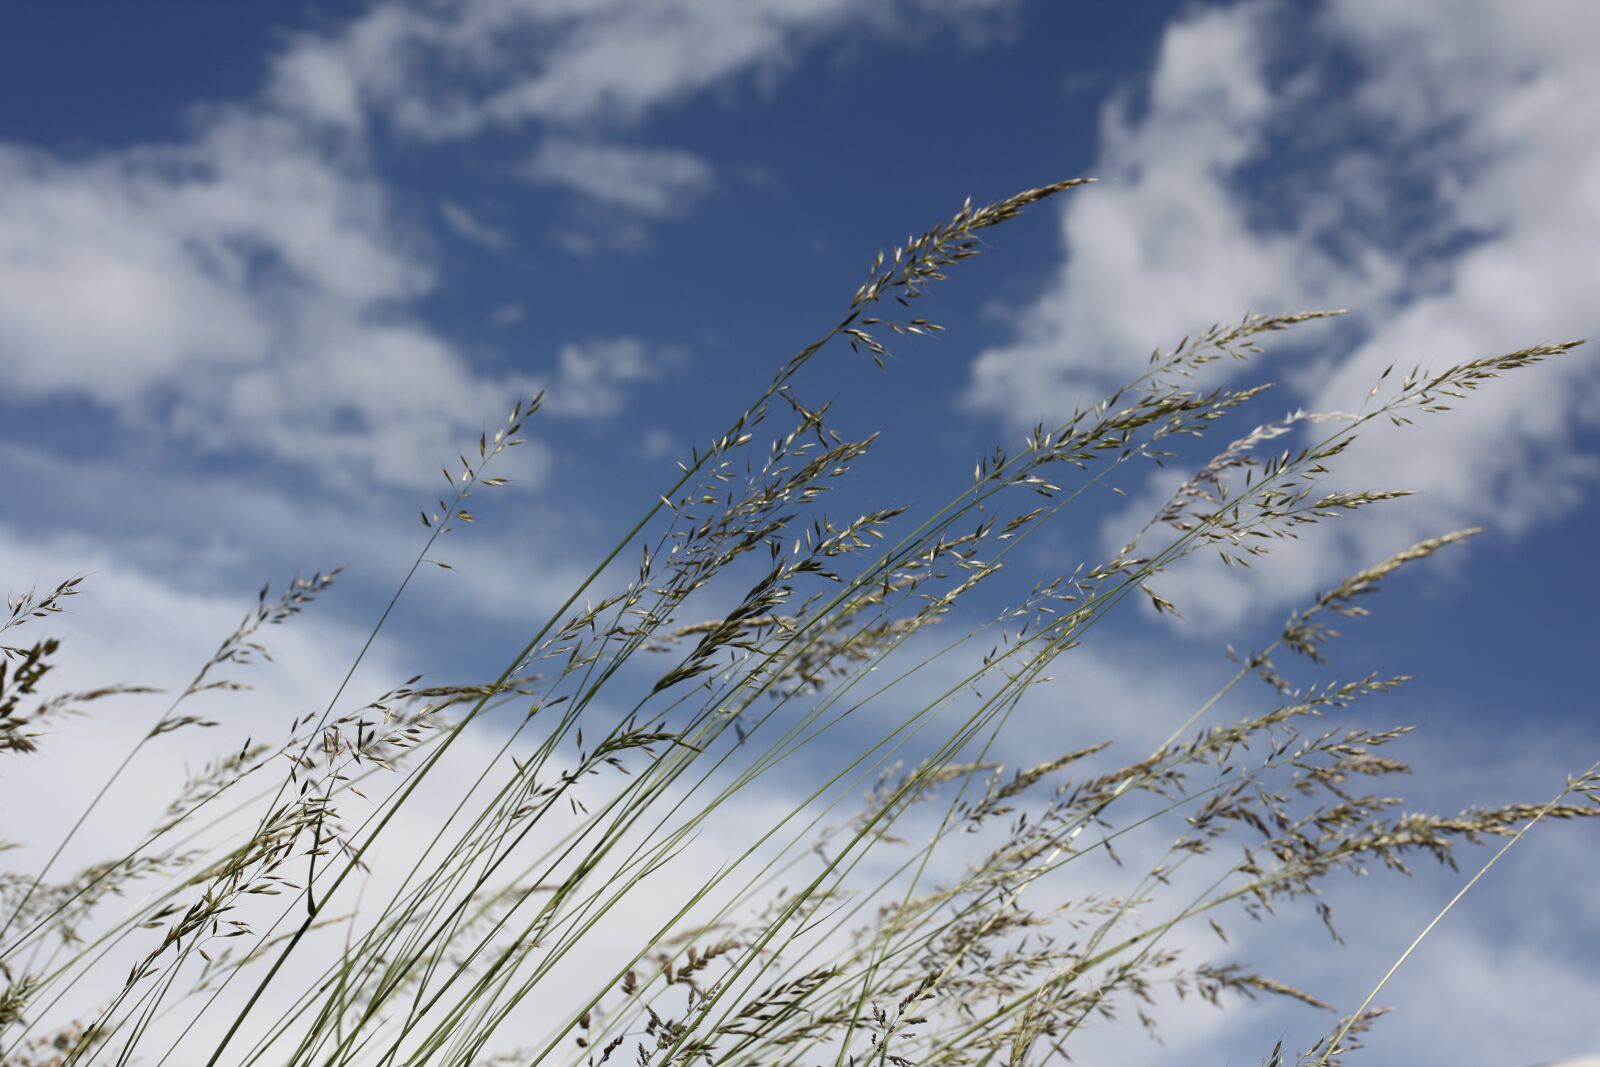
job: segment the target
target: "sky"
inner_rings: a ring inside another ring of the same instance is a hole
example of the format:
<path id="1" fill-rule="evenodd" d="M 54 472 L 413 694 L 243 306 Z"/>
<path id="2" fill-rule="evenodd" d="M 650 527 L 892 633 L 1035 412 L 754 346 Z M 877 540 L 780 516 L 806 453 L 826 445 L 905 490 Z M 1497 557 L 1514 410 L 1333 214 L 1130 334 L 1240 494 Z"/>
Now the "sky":
<path id="1" fill-rule="evenodd" d="M 440 470 L 521 397 L 543 391 L 544 406 L 501 474 L 511 479 L 408 592 L 366 666 L 369 675 L 474 677 L 495 669 L 673 476 L 673 462 L 717 433 L 788 355 L 833 324 L 877 252 L 975 202 L 1069 176 L 1099 178 L 1002 227 L 926 301 L 944 334 L 898 342 L 886 369 L 838 351 L 802 387 L 853 431 L 882 431 L 858 498 L 935 506 L 983 454 L 1138 374 L 1151 350 L 1246 313 L 1347 307 L 1350 314 L 1271 339 L 1260 364 L 1223 373 L 1274 379 L 1258 416 L 1356 409 L 1386 366 L 1435 365 L 1600 334 L 1600 62 L 1600 7 L 1573 2 L 1069 4 L 1019 0 L 444 0 L 218 5 L 176 0 L 160 5 L 21 5 L 7 12 L 0 48 L 0 582 L 10 593 L 82 573 L 85 591 L 57 621 L 87 679 L 180 684 L 267 580 L 343 565 L 340 582 L 284 645 L 271 672 L 279 698 L 311 705 L 354 653 L 426 535 L 415 516 L 439 494 Z M 1489 387 L 1455 411 L 1367 439 L 1336 467 L 1341 485 L 1416 492 L 1280 547 L 1247 573 L 1196 558 L 1159 583 L 1183 617 L 1131 610 L 1085 647 L 1066 682 L 1098 708 L 1071 729 L 1149 732 L 1226 668 L 1222 644 L 1249 646 L 1322 587 L 1423 537 L 1480 524 L 1484 535 L 1396 581 L 1339 645 L 1339 670 L 1397 670 L 1418 678 L 1383 714 L 1418 724 L 1408 798 L 1444 806 L 1548 797 L 1600 755 L 1592 672 L 1593 529 L 1600 516 L 1600 352 L 1582 349 Z M 1597 827 L 1542 826 L 1441 929 L 1385 995 L 1399 1010 L 1373 1037 L 1369 1062 L 1527 1064 L 1600 1051 L 1595 870 Z M 1366 922 L 1307 964 L 1326 998 L 1353 1004 L 1462 879 L 1447 872 L 1349 890 Z M 1178 465 L 1139 476 L 1020 555 L 1040 575 L 1114 550 L 1186 472 Z M 1256 1063 L 1292 1018 L 1266 1008 L 1194 1023 L 1168 1045 L 1104 1045 L 1124 1063 L 1168 1063 L 1189 1039 L 1216 1063 Z M 86 751 L 114 751 L 115 724 L 77 723 Z M 7 802 L 3 837 L 31 819 Z M 1046 718 L 1017 743 L 1060 729 Z"/>

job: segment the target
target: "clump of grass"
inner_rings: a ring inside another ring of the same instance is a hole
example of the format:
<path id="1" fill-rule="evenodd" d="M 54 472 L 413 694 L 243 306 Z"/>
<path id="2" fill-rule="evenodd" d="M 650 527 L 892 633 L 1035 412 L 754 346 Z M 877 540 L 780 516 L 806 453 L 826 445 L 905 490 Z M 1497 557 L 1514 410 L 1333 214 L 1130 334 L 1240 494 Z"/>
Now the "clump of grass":
<path id="1" fill-rule="evenodd" d="M 981 459 L 942 506 L 915 511 L 893 502 L 847 519 L 826 514 L 828 495 L 872 451 L 875 435 L 849 434 L 801 396 L 810 365 L 844 346 L 881 363 L 886 340 L 942 330 L 908 310 L 945 272 L 982 251 L 981 233 L 1086 182 L 1074 179 L 972 207 L 875 259 L 834 326 L 795 353 L 726 428 L 688 456 L 671 483 L 491 680 L 425 688 L 416 677 L 368 701 L 347 700 L 348 673 L 322 712 L 296 717 L 278 741 L 251 741 L 192 772 L 158 822 L 119 857 L 57 879 L 63 840 L 40 869 L 0 880 L 0 1058 L 15 1063 L 461 1064 L 1028 1064 L 1065 1058 L 1083 1029 L 1133 1019 L 1154 1031 L 1166 996 L 1280 997 L 1325 1010 L 1323 999 L 1237 961 L 1196 960 L 1175 935 L 1305 903 L 1338 935 L 1320 886 L 1338 872 L 1404 871 L 1419 855 L 1452 865 L 1460 843 L 1520 836 L 1531 822 L 1595 815 L 1592 773 L 1550 803 L 1417 815 L 1375 789 L 1408 769 L 1395 753 L 1408 729 L 1338 725 L 1340 710 L 1403 686 L 1402 676 L 1290 681 L 1283 654 L 1324 669 L 1330 619 L 1363 616 L 1361 600 L 1398 572 L 1474 535 L 1473 529 L 1425 540 L 1353 575 L 1287 617 L 1276 639 L 1247 654 L 1159 745 L 1130 754 L 1103 737 L 1077 737 L 1019 769 L 1001 764 L 1007 728 L 1056 669 L 1128 598 L 1177 611 L 1151 583 L 1201 549 L 1241 566 L 1301 529 L 1404 494 L 1329 487 L 1330 465 L 1376 419 L 1404 425 L 1504 374 L 1568 354 L 1574 343 L 1543 345 L 1379 382 L 1358 413 L 1295 413 L 1233 437 L 1116 553 L 1008 589 L 1018 547 L 1139 462 L 1180 460 L 1176 445 L 1249 408 L 1265 384 L 1197 386 L 1208 364 L 1253 359 L 1266 337 L 1339 312 L 1255 315 L 1187 337 L 1106 398 Z M 197 706 L 243 684 L 214 673 L 267 655 L 260 632 L 299 613 L 334 577 L 297 579 L 276 603 L 267 592 L 111 775 L 170 733 L 212 723 Z M 12 758 L 39 759 L 37 725 L 63 708 L 127 691 L 40 697 L 57 640 L 2 649 L 0 744 Z M 464 505 L 539 408 L 535 398 L 444 475 L 451 490 L 421 516 L 428 537 L 367 646 L 443 533 L 477 518 Z M 47 617 L 78 582 L 13 599 L 7 629 Z M 1377 1015 L 1368 1001 L 1306 1060 L 1332 1064 Z M 723 835 L 716 864 L 691 866 L 698 842 Z M 1220 716 L 1254 679 L 1264 682 L 1241 717 Z M 1303 445 L 1262 459 L 1261 445 L 1306 430 Z M 469 730 L 489 756 L 460 762 Z M 406 836 L 422 807 L 432 817 L 425 837 Z M 67 836 L 97 812 L 109 780 Z"/>

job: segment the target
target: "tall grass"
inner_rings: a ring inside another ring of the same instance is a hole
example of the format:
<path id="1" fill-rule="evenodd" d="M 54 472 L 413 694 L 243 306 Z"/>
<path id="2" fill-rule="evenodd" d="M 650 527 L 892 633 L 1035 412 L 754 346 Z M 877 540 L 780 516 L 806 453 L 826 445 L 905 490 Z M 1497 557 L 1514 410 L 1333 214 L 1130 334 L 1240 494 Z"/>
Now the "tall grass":
<path id="1" fill-rule="evenodd" d="M 1156 1024 L 1170 993 L 1323 1002 L 1242 962 L 1210 963 L 1192 940 L 1295 903 L 1334 921 L 1318 887 L 1336 872 L 1401 869 L 1416 855 L 1450 863 L 1457 844 L 1598 811 L 1592 771 L 1550 803 L 1414 815 L 1372 788 L 1408 769 L 1392 752 L 1408 731 L 1339 725 L 1336 711 L 1401 686 L 1403 676 L 1290 682 L 1284 656 L 1321 667 L 1333 620 L 1366 614 L 1362 601 L 1396 573 L 1476 534 L 1447 532 L 1375 563 L 1304 604 L 1147 751 L 1081 737 L 1048 678 L 1126 600 L 1177 610 L 1152 584 L 1183 558 L 1208 551 L 1239 567 L 1300 529 L 1404 494 L 1328 487 L 1329 464 L 1375 424 L 1441 413 L 1491 379 L 1571 352 L 1564 342 L 1381 379 L 1356 414 L 1302 413 L 1233 435 L 1119 552 L 1012 583 L 1024 543 L 1142 462 L 1179 460 L 1178 445 L 1250 410 L 1265 384 L 1197 386 L 1217 360 L 1250 361 L 1268 335 L 1338 313 L 1318 311 L 1217 324 L 1152 355 L 1144 372 L 1098 403 L 983 458 L 937 508 L 880 507 L 846 520 L 826 514 L 827 496 L 874 447 L 803 400 L 815 363 L 885 353 L 885 338 L 938 332 L 912 302 L 982 247 L 981 233 L 1086 183 L 1065 180 L 957 214 L 877 259 L 833 325 L 781 364 L 773 381 L 686 461 L 567 599 L 477 685 L 423 687 L 417 677 L 368 701 L 348 694 L 360 656 L 321 712 L 295 718 L 281 736 L 224 753 L 180 783 L 164 817 L 116 857 L 72 873 L 60 858 L 149 746 L 205 723 L 211 702 L 242 683 L 224 674 L 265 655 L 264 633 L 308 607 L 336 574 L 297 580 L 276 600 L 268 592 L 128 753 L 44 862 L 0 881 L 0 1059 L 9 1064 L 893 1064 L 1025 1064 L 1064 1059 L 1086 1027 Z M 26 638 L 78 591 L 77 579 L 12 599 L 0 676 L 0 744 L 9 759 L 63 759 L 47 747 L 52 718 L 129 690 L 43 695 L 60 642 Z M 468 508 L 540 406 L 535 397 L 446 472 L 451 489 L 423 514 L 422 567 L 442 534 L 477 518 Z M 1017 722 L 1045 714 L 1062 745 L 1021 767 L 1002 765 Z M 1306 1062 L 1335 1063 L 1374 1017 L 1370 1000 L 1306 1053 Z M 1304 444 L 1263 458 L 1261 445 L 1293 432 Z M 370 648 L 411 579 L 408 574 L 367 638 Z"/>

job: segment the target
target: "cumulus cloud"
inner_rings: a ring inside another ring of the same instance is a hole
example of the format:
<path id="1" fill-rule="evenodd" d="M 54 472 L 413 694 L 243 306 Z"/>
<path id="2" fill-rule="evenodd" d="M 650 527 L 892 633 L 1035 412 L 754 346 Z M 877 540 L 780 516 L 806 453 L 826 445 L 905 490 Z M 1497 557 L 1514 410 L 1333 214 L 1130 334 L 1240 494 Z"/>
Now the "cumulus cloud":
<path id="1" fill-rule="evenodd" d="M 402 211 L 370 155 L 371 121 L 423 138 L 466 137 L 489 128 L 539 122 L 558 131 L 609 119 L 627 121 L 735 76 L 781 68 L 805 45 L 844 28 L 884 22 L 891 16 L 837 0 L 676 0 L 671 4 L 460 1 L 447 5 L 375 4 L 350 22 L 288 38 L 259 97 L 196 113 L 192 136 L 171 143 L 130 145 L 71 158 L 0 142 L 0 386 L 13 399 L 87 398 L 124 422 L 205 452 L 245 452 L 300 465 L 336 487 L 417 484 L 490 412 L 541 384 L 531 373 L 484 374 L 417 312 L 417 302 L 439 286 L 428 233 Z M 529 174 L 644 218 L 670 214 L 711 186 L 711 168 L 693 154 L 557 136 L 535 154 Z M 453 201 L 439 205 L 444 224 L 460 237 L 488 248 L 505 249 L 510 236 Z M 901 0 L 894 11 L 951 19 L 1002 0 Z M 567 410 L 616 411 L 619 364 L 613 359 L 607 387 Z M 635 222 L 617 240 L 643 240 Z"/>
<path id="2" fill-rule="evenodd" d="M 12 399 L 86 398 L 129 425 L 207 452 L 249 452 L 298 465 L 328 485 L 414 485 L 430 480 L 436 463 L 516 397 L 535 393 L 548 375 L 479 373 L 459 350 L 409 309 L 439 284 L 425 236 L 395 210 L 359 139 L 324 136 L 297 115 L 253 106 L 222 109 L 204 118 L 190 142 L 112 150 L 79 161 L 0 144 L 0 384 Z M 644 376 L 642 348 L 587 354 L 575 347 L 557 356 L 565 413 L 613 414 L 623 402 L 618 386 Z M 500 249 L 509 238 L 447 200 L 440 208 L 447 224 L 468 240 Z"/>
<path id="3" fill-rule="evenodd" d="M 1537 21 L 1486 2 L 1467 15 L 1414 5 L 1337 2 L 1310 21 L 1285 5 L 1257 2 L 1206 10 L 1169 26 L 1148 84 L 1130 87 L 1105 106 L 1099 174 L 1109 181 L 1070 201 L 1061 212 L 1064 265 L 1042 295 L 1019 312 L 1016 340 L 982 354 L 974 365 L 968 399 L 975 409 L 1048 422 L 1138 370 L 1150 349 L 1244 312 L 1345 305 L 1356 309 L 1351 348 L 1313 357 L 1290 374 L 1291 402 L 1318 410 L 1351 410 L 1389 363 L 1434 366 L 1596 332 L 1600 322 L 1588 289 L 1587 251 L 1600 237 L 1600 145 L 1583 131 L 1600 124 L 1600 73 L 1577 42 L 1600 30 L 1591 5 L 1552 3 Z M 1562 512 L 1587 492 L 1600 468 L 1570 447 L 1577 432 L 1600 417 L 1600 378 L 1591 353 L 1511 377 L 1401 437 L 1377 434 L 1340 463 L 1341 484 L 1417 490 L 1419 496 L 1250 572 L 1224 571 L 1209 561 L 1168 578 L 1175 600 L 1200 622 L 1227 621 L 1268 603 L 1277 604 L 1422 536 L 1481 521 L 1516 532 Z M 1135 518 L 1126 515 L 1106 537 L 1113 544 Z"/>
<path id="4" fill-rule="evenodd" d="M 1060 218 L 1065 261 L 1040 298 L 1021 310 L 1015 342 L 983 353 L 974 365 L 968 401 L 978 409 L 1012 413 L 1019 422 L 1056 419 L 1080 400 L 1089 402 L 1143 367 L 1148 353 L 1218 319 L 1234 319 L 1248 309 L 1271 311 L 1362 300 L 1373 283 L 1333 261 L 1304 229 L 1264 230 L 1255 224 L 1239 172 L 1260 157 L 1285 103 L 1268 81 L 1265 59 L 1266 7 L 1250 4 L 1210 10 L 1167 28 L 1148 85 L 1123 87 L 1102 108 L 1100 155 L 1092 169 L 1103 183 L 1066 203 Z M 1393 271 L 1377 262 L 1369 265 L 1382 277 Z"/>
<path id="5" fill-rule="evenodd" d="M 71 161 L 11 146 L 0 150 L 0 382 L 13 397 L 84 396 L 132 424 L 214 451 L 252 450 L 311 469 L 329 483 L 413 484 L 485 417 L 532 384 L 524 375 L 478 375 L 450 343 L 406 310 L 437 283 L 420 236 L 394 214 L 385 189 L 352 143 L 331 147 L 295 118 L 268 110 L 238 107 L 210 115 L 190 143 L 132 148 Z"/>

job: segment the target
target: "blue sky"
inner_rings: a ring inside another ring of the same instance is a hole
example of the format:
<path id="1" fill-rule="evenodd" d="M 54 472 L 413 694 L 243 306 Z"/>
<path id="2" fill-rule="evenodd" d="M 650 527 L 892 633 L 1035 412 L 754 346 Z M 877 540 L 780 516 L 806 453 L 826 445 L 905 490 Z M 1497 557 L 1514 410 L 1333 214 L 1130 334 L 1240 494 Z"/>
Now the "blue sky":
<path id="1" fill-rule="evenodd" d="M 976 201 L 1069 175 L 1103 180 L 1004 228 L 927 303 L 944 336 L 899 346 L 886 372 L 839 351 L 801 389 L 853 431 L 884 431 L 855 498 L 929 507 L 962 482 L 976 456 L 1136 373 L 1151 348 L 1247 312 L 1347 306 L 1353 314 L 1271 344 L 1261 372 L 1281 383 L 1252 415 L 1352 409 L 1387 364 L 1441 364 L 1600 332 L 1593 288 L 1600 261 L 1600 68 L 1589 54 L 1600 11 L 1587 3 L 1077 5 L 1009 0 L 727 0 L 378 3 L 19 5 L 0 42 L 0 580 L 10 591 L 84 572 L 89 590 L 64 622 L 99 671 L 178 675 L 203 655 L 262 579 L 344 564 L 345 578 L 314 624 L 290 691 L 309 694 L 356 644 L 416 549 L 438 469 L 520 396 L 547 390 L 509 489 L 442 553 L 456 569 L 427 573 L 387 633 L 375 667 L 465 677 L 495 667 L 670 476 L 673 460 L 720 428 L 789 353 L 832 324 L 876 251 Z M 1397 582 L 1341 645 L 1339 669 L 1406 671 L 1420 682 L 1382 714 L 1422 725 L 1415 795 L 1442 803 L 1543 798 L 1600 754 L 1590 663 L 1600 383 L 1594 351 L 1582 351 L 1489 389 L 1457 412 L 1369 442 L 1338 467 L 1340 483 L 1418 492 L 1278 551 L 1247 576 L 1198 560 L 1161 585 L 1185 615 L 1175 624 L 1130 611 L 1085 656 L 1085 684 L 1137 717 L 1215 677 L 1223 641 L 1248 645 L 1315 590 L 1424 536 L 1481 523 L 1485 536 Z M 1506 1063 L 1600 1050 L 1600 1029 L 1574 1009 L 1600 992 L 1592 958 L 1600 911 L 1560 874 L 1593 869 L 1594 829 L 1556 826 L 1527 848 L 1391 997 L 1404 1010 L 1375 1041 L 1375 1062 L 1444 1063 L 1467 1047 Z M 1041 575 L 1113 547 L 1181 470 L 1140 478 L 1023 554 Z M 1454 882 L 1430 877 L 1396 887 L 1381 924 L 1328 965 L 1329 994 L 1358 997 Z M 1286 1024 L 1269 1012 L 1202 1035 L 1218 1062 L 1253 1063 Z M 1468 1010 L 1493 1021 L 1492 1046 L 1424 1042 L 1429 1028 Z M 1173 1051 L 1129 1045 L 1152 1064 Z"/>

